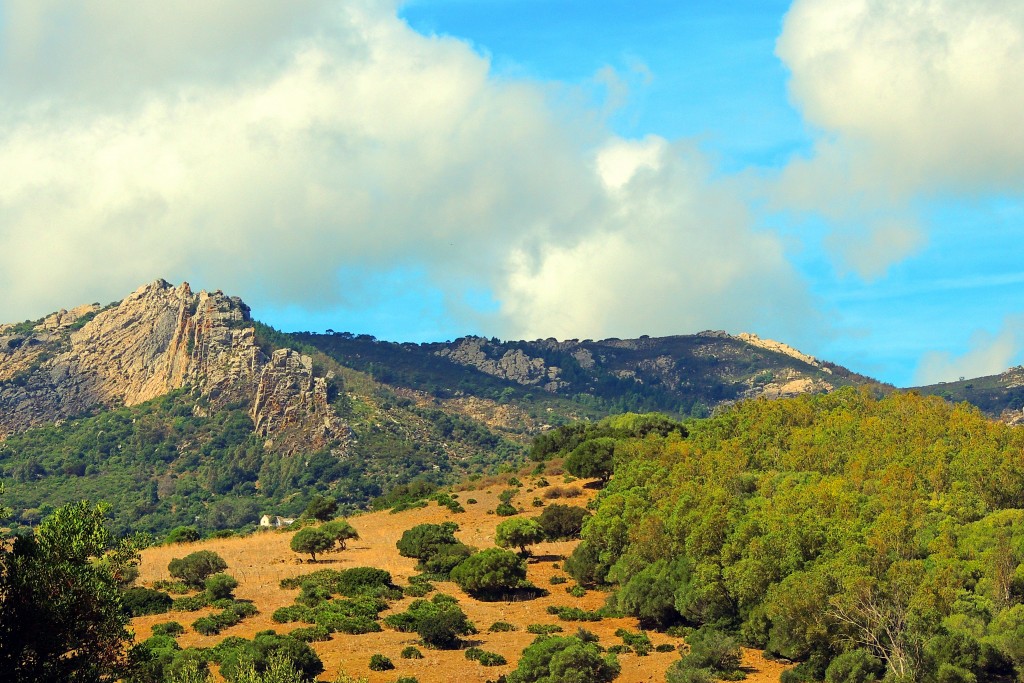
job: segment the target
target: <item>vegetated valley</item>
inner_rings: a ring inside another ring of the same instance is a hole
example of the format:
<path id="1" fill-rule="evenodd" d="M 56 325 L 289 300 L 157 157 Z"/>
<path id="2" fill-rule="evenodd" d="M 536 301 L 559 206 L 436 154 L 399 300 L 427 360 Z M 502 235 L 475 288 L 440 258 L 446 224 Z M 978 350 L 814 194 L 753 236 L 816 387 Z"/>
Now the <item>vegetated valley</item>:
<path id="1" fill-rule="evenodd" d="M 0 403 L 8 407 L 0 451 L 3 513 L 18 540 L 0 548 L 0 669 L 7 680 L 207 681 L 211 675 L 242 683 L 306 681 L 622 681 L 997 681 L 1024 681 L 1024 430 L 1014 424 L 1014 369 L 985 383 L 986 409 L 884 386 L 763 339 L 709 335 L 663 340 L 509 343 L 474 338 L 443 346 L 395 345 L 345 334 L 285 335 L 250 321 L 241 301 L 157 282 L 117 304 L 0 329 Z M 253 530 L 262 514 L 298 519 L 280 530 Z M 118 362 L 89 351 L 120 333 Z M 686 403 L 695 386 L 718 387 L 699 402 Z M 609 414 L 628 403 L 662 412 Z M 696 357 L 703 373 L 676 374 Z M 138 335 L 126 320 L 144 321 Z"/>

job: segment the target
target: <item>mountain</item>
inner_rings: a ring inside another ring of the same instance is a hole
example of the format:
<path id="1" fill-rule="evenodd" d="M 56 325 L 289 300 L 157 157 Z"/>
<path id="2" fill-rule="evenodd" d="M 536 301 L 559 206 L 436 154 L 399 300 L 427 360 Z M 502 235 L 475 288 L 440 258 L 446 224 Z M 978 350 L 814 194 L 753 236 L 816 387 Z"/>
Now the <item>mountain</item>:
<path id="1" fill-rule="evenodd" d="M 951 402 L 968 402 L 976 406 L 990 416 L 1013 425 L 1024 424 L 1024 366 L 1016 366 L 996 375 L 967 379 L 961 379 L 955 382 L 945 382 L 917 388 L 921 393 L 940 396 Z"/>
<path id="2" fill-rule="evenodd" d="M 350 333 L 282 333 L 252 319 L 249 307 L 237 297 L 156 280 L 111 305 L 88 304 L 23 323 L 0 325 L 0 475 L 19 522 L 31 523 L 53 506 L 85 496 L 112 501 L 119 529 L 166 530 L 169 526 L 194 522 L 212 529 L 241 525 L 263 513 L 297 514 L 314 493 L 328 493 L 350 508 L 416 477 L 437 483 L 520 461 L 533 436 L 556 425 L 627 411 L 661 411 L 677 417 L 704 416 L 719 405 L 759 396 L 774 398 L 877 382 L 756 335 L 707 331 L 696 335 L 633 339 L 505 341 L 475 337 L 429 344 L 393 343 Z"/>

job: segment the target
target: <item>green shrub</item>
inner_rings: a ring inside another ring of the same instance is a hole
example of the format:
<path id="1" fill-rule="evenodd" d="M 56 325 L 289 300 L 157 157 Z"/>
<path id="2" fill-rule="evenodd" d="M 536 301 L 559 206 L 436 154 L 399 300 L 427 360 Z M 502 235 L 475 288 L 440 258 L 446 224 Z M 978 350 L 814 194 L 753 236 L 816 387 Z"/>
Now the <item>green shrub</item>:
<path id="1" fill-rule="evenodd" d="M 197 632 L 203 635 L 214 635 L 219 633 L 221 629 L 221 626 L 216 618 L 209 616 L 196 619 L 192 624 L 192 628 Z"/>
<path id="2" fill-rule="evenodd" d="M 295 628 L 288 635 L 304 642 L 324 642 L 330 640 L 330 634 L 329 630 L 319 625 Z"/>
<path id="3" fill-rule="evenodd" d="M 441 524 L 423 524 L 417 525 L 405 531 L 396 546 L 401 556 L 413 558 L 423 561 L 437 553 L 440 547 L 459 543 L 453 534 L 458 528 L 457 524 L 449 522 Z"/>
<path id="4" fill-rule="evenodd" d="M 515 547 L 519 548 L 521 553 L 525 554 L 527 546 L 536 544 L 544 540 L 544 533 L 539 523 L 534 519 L 515 517 L 498 524 L 495 533 L 495 544 L 500 547 L 507 548 Z"/>
<path id="5" fill-rule="evenodd" d="M 499 666 L 507 664 L 507 660 L 501 655 L 497 653 L 486 651 L 476 647 L 471 647 L 465 651 L 465 655 L 466 659 L 477 662 L 484 666 Z"/>
<path id="6" fill-rule="evenodd" d="M 200 540 L 201 535 L 197 528 L 193 526 L 180 526 L 171 530 L 165 539 L 165 544 L 172 544 L 194 542 Z"/>
<path id="7" fill-rule="evenodd" d="M 566 589 L 567 594 L 573 597 L 580 598 L 584 597 L 587 591 L 581 586 L 577 584 L 573 586 Z"/>
<path id="8" fill-rule="evenodd" d="M 371 656 L 369 664 L 369 669 L 373 671 L 382 671 L 393 670 L 395 667 L 391 660 L 382 654 L 376 653 Z"/>
<path id="9" fill-rule="evenodd" d="M 593 622 L 600 621 L 603 617 L 597 612 L 592 612 L 576 607 L 571 607 L 555 606 L 547 606 L 546 610 L 549 614 L 556 615 L 563 621 L 576 621 Z"/>
<path id="10" fill-rule="evenodd" d="M 402 651 L 400 656 L 404 659 L 424 659 L 422 652 L 416 647 L 411 645 L 405 647 Z"/>
<path id="11" fill-rule="evenodd" d="M 659 653 L 663 653 L 675 651 L 677 649 L 674 645 L 667 643 L 663 643 L 655 646 L 654 650 Z"/>
<path id="12" fill-rule="evenodd" d="M 227 564 L 221 557 L 212 551 L 202 550 L 190 554 L 183 558 L 172 559 L 168 566 L 169 573 L 173 577 L 178 578 L 190 586 L 203 589 L 205 580 L 210 575 L 227 569 Z"/>
<path id="13" fill-rule="evenodd" d="M 293 605 L 279 608 L 272 614 L 272 620 L 278 623 L 288 623 L 300 621 L 308 623 L 312 623 L 313 617 L 313 611 L 308 607 L 301 605 Z"/>
<path id="14" fill-rule="evenodd" d="M 514 516 L 514 515 L 518 514 L 518 510 L 510 504 L 505 502 L 501 502 L 494 511 L 496 515 L 504 517 Z"/>
<path id="15" fill-rule="evenodd" d="M 493 624 L 489 627 L 488 631 L 492 633 L 503 632 L 512 632 L 518 629 L 512 624 L 507 622 L 502 621 L 498 621 Z"/>
<path id="16" fill-rule="evenodd" d="M 127 612 L 133 616 L 138 616 L 164 613 L 171 609 L 174 602 L 168 593 L 142 587 L 134 587 L 124 591 L 122 597 L 123 604 Z"/>
<path id="17" fill-rule="evenodd" d="M 451 577 L 461 588 L 477 597 L 494 598 L 520 587 L 524 584 L 526 576 L 526 562 L 514 553 L 496 548 L 490 548 L 468 558 L 451 571 Z"/>
<path id="18" fill-rule="evenodd" d="M 414 677 L 410 676 L 403 676 L 396 679 L 395 683 L 419 683 L 418 679 Z"/>
<path id="19" fill-rule="evenodd" d="M 554 636 L 544 639 L 538 639 L 524 650 L 516 669 L 507 676 L 508 683 L 546 683 L 556 681 L 586 681 L 590 683 L 608 683 L 619 675 L 621 669 L 614 654 L 602 654 L 595 643 L 583 641 L 576 637 L 562 637 Z"/>
<path id="20" fill-rule="evenodd" d="M 153 635 L 159 635 L 174 636 L 179 635 L 185 632 L 184 628 L 178 621 L 171 621 L 154 624 L 152 628 Z"/>
<path id="21" fill-rule="evenodd" d="M 550 582 L 553 586 L 554 585 L 564 584 L 568 582 L 568 578 L 564 576 L 559 575 L 555 575 L 551 577 Z"/>
<path id="22" fill-rule="evenodd" d="M 592 513 L 581 507 L 554 504 L 547 507 L 537 519 L 547 538 L 551 540 L 578 539 L 581 533 L 583 524 Z"/>
<path id="23" fill-rule="evenodd" d="M 238 585 L 238 581 L 233 577 L 225 573 L 219 573 L 208 577 L 205 581 L 205 589 L 207 597 L 211 601 L 223 599 L 232 599 L 234 590 Z"/>
<path id="24" fill-rule="evenodd" d="M 172 605 L 172 610 L 177 611 L 186 611 L 190 612 L 197 611 L 209 605 L 208 600 L 205 594 L 198 594 L 200 595 L 182 597 L 173 600 Z"/>
<path id="25" fill-rule="evenodd" d="M 527 632 L 531 634 L 542 635 L 548 635 L 555 633 L 563 632 L 564 628 L 562 626 L 555 624 L 531 624 L 527 626 Z"/>
<path id="26" fill-rule="evenodd" d="M 858 649 L 846 652 L 834 657 L 825 671 L 825 683 L 865 683 L 881 680 L 884 676 L 886 667 L 883 662 L 864 650 Z"/>

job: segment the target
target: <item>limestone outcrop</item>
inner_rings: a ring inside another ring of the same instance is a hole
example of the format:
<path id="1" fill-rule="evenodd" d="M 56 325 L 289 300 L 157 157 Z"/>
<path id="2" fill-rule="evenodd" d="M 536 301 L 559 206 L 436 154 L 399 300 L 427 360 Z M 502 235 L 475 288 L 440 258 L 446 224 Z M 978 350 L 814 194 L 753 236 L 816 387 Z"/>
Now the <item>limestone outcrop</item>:
<path id="1" fill-rule="evenodd" d="M 11 433 L 105 408 L 136 405 L 178 389 L 188 389 L 207 399 L 214 408 L 231 403 L 247 405 L 258 433 L 271 439 L 293 425 L 302 427 L 308 441 L 305 446 L 318 447 L 346 434 L 347 429 L 328 403 L 329 376 L 315 377 L 311 358 L 284 348 L 268 357 L 257 343 L 248 308 L 242 300 L 219 291 L 194 293 L 187 282 L 175 287 L 159 279 L 140 288 L 119 303 L 105 308 L 92 304 L 57 312 L 34 324 L 0 325 L 0 439 Z"/>

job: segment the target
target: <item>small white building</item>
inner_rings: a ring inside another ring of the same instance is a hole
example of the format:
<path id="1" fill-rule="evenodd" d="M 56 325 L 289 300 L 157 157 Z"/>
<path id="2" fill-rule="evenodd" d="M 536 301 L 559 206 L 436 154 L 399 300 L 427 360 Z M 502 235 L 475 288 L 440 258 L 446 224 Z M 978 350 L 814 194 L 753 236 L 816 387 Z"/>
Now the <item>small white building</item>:
<path id="1" fill-rule="evenodd" d="M 290 525 L 296 520 L 293 518 L 285 518 L 278 516 L 263 515 L 260 521 L 260 527 L 269 528 L 282 528 Z"/>

